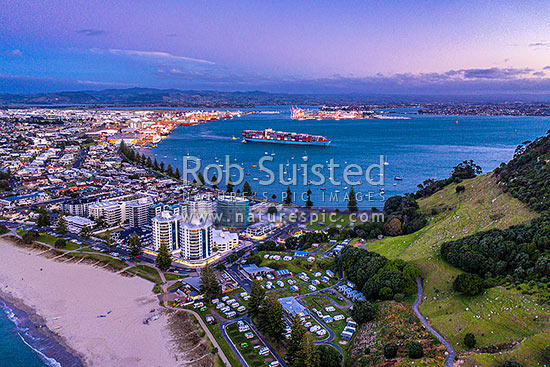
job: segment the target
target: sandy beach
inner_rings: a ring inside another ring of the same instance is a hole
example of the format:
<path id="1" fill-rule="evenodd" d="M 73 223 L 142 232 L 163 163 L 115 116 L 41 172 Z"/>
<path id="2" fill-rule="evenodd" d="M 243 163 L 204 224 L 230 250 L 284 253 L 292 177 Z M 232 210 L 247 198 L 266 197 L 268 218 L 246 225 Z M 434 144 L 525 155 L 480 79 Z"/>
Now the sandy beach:
<path id="1" fill-rule="evenodd" d="M 87 265 L 57 262 L 38 255 L 29 249 L 15 246 L 7 239 L 0 238 L 0 288 L 2 292 L 24 303 L 44 319 L 48 328 L 58 333 L 65 344 L 78 353 L 86 365 L 92 366 L 149 367 L 178 365 L 175 350 L 168 325 L 168 316 L 161 313 L 159 319 L 144 325 L 143 320 L 151 315 L 150 310 L 159 308 L 158 300 L 151 290 L 153 284 L 137 277 L 129 278 Z"/>

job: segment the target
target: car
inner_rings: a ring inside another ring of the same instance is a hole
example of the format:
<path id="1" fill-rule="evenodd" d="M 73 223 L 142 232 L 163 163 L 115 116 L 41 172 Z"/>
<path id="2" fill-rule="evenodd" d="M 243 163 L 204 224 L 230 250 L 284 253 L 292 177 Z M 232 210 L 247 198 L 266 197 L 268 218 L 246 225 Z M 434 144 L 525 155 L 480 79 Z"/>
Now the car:
<path id="1" fill-rule="evenodd" d="M 254 334 L 251 332 L 247 332 L 243 335 L 248 339 L 250 339 L 254 337 Z"/>
<path id="2" fill-rule="evenodd" d="M 276 367 L 280 366 L 280 363 L 277 361 L 272 361 L 269 365 L 269 367 Z"/>
<path id="3" fill-rule="evenodd" d="M 243 349 L 248 347 L 250 345 L 246 342 L 244 342 L 240 344 L 241 348 L 243 348 Z"/>
<path id="4" fill-rule="evenodd" d="M 200 311 L 204 312 L 207 311 L 207 306 L 204 306 L 200 308 Z"/>

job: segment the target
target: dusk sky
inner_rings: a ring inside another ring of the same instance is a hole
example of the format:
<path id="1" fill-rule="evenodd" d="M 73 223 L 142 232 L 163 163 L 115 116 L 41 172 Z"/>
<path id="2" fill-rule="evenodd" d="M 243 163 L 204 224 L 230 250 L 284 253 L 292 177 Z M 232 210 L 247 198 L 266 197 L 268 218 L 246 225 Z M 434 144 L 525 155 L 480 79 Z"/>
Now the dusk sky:
<path id="1" fill-rule="evenodd" d="M 480 93 L 495 92 L 550 93 L 550 1 L 454 1 L 450 0 L 380 1 L 271 1 L 97 0 L 32 0 L 0 0 L 0 93 L 18 93 L 136 87 L 227 90 L 258 90 L 298 93 Z"/>

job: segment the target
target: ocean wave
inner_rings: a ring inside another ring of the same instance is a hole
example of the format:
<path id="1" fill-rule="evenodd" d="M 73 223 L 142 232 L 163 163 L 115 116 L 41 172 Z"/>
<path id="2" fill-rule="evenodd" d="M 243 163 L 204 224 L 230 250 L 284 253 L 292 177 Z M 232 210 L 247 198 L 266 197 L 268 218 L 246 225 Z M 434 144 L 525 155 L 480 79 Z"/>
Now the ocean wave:
<path id="1" fill-rule="evenodd" d="M 26 345 L 32 350 L 37 353 L 43 362 L 49 367 L 61 367 L 62 365 L 54 358 L 48 357 L 43 351 L 36 347 L 30 343 L 37 344 L 47 341 L 48 340 L 41 340 L 44 338 L 37 337 L 31 334 L 29 328 L 24 326 L 24 322 L 26 321 L 30 322 L 19 317 L 11 307 L 0 298 L 0 308 L 4 313 L 8 319 L 10 321 L 14 324 L 17 331 L 17 334 L 22 341 Z"/>
<path id="2" fill-rule="evenodd" d="M 24 343 L 36 353 L 40 356 L 42 360 L 46 363 L 48 367 L 62 367 L 61 363 L 60 363 L 56 360 L 53 358 L 46 356 L 43 352 L 36 348 L 26 341 L 24 337 L 19 333 L 18 334 L 18 335 L 23 342 Z"/>

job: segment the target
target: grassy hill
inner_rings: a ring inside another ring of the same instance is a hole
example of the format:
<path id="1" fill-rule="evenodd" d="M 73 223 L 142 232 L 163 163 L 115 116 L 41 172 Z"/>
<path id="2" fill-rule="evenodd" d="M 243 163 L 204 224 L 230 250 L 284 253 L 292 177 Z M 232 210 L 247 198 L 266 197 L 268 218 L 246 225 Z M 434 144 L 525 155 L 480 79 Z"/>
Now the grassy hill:
<path id="1" fill-rule="evenodd" d="M 466 366 L 498 366 L 508 358 L 507 353 L 513 354 L 515 359 L 525 362 L 525 366 L 536 365 L 533 349 L 540 350 L 542 344 L 550 344 L 550 335 L 546 335 L 550 329 L 550 305 L 538 303 L 536 294 L 526 295 L 516 288 L 495 287 L 478 296 L 468 297 L 460 295 L 452 290 L 452 281 L 461 271 L 444 262 L 439 256 L 439 248 L 442 243 L 494 228 L 505 229 L 512 225 L 529 222 L 538 215 L 519 200 L 504 192 L 496 183 L 496 179 L 488 175 L 484 175 L 460 183 L 467 189 L 462 194 L 456 194 L 456 184 L 452 184 L 431 196 L 419 201 L 420 208 L 431 217 L 428 225 L 420 231 L 406 236 L 390 237 L 377 241 L 368 242 L 366 246 L 369 250 L 378 252 L 389 258 L 400 258 L 414 263 L 421 269 L 424 280 L 425 296 L 421 310 L 435 327 L 453 344 L 459 352 L 466 352 L 462 342 L 465 333 L 470 332 L 475 334 L 480 348 L 498 345 L 511 351 L 500 354 L 462 354 Z M 502 344 L 522 341 L 515 346 Z"/>

